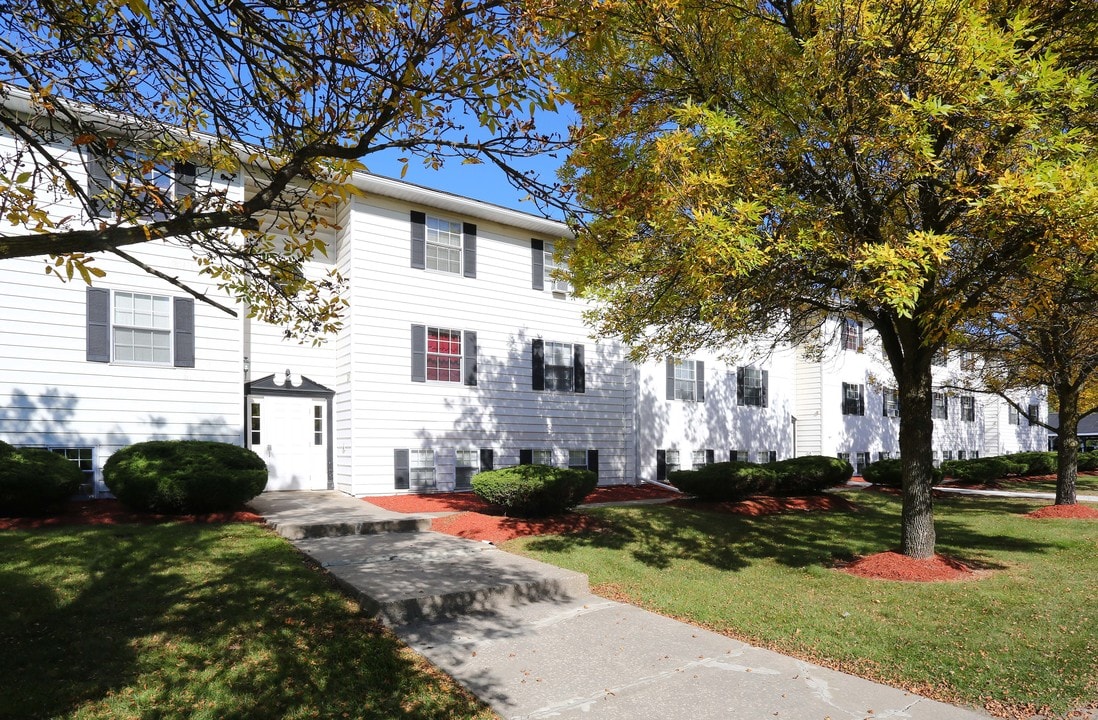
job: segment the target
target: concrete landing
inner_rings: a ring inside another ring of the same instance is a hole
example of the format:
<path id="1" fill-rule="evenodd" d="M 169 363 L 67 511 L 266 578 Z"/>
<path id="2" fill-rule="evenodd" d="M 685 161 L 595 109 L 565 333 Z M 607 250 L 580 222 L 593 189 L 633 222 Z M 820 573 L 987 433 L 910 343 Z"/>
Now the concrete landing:
<path id="1" fill-rule="evenodd" d="M 411 534 L 369 535 L 296 540 L 293 544 L 319 563 L 356 598 L 365 611 L 392 625 L 419 619 L 438 619 L 475 611 L 491 610 L 500 604 L 563 599 L 588 592 L 587 576 L 579 573 L 501 551 L 489 544 L 430 532 Z"/>
<path id="2" fill-rule="evenodd" d="M 760 720 L 767 718 L 794 720 L 865 720 L 882 718 L 928 720 L 980 720 L 988 716 L 771 652 L 628 605 L 589 595 L 569 600 L 509 606 L 434 623 L 412 623 L 394 627 L 399 637 L 509 719 L 616 720 L 687 718 L 694 720 Z"/>
<path id="3" fill-rule="evenodd" d="M 269 525 L 280 535 L 290 540 L 309 538 L 366 534 L 418 532 L 430 530 L 431 518 L 425 515 L 411 515 L 389 511 L 336 491 L 262 493 L 247 504 L 255 512 L 263 516 Z"/>

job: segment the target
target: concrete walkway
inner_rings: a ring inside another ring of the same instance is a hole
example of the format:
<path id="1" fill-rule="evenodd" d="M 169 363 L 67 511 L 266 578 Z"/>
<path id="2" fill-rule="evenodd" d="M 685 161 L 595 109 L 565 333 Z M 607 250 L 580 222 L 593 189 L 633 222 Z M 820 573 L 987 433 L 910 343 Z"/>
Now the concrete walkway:
<path id="1" fill-rule="evenodd" d="M 368 611 L 377 615 L 413 648 L 463 684 L 506 719 L 637 720 L 675 718 L 723 720 L 852 720 L 891 718 L 930 720 L 974 720 L 988 716 L 797 660 L 589 593 L 585 575 L 507 553 L 489 544 L 433 533 L 422 527 L 427 518 L 390 512 L 340 493 L 329 492 L 265 493 L 249 504 L 277 530 L 330 572 Z"/>

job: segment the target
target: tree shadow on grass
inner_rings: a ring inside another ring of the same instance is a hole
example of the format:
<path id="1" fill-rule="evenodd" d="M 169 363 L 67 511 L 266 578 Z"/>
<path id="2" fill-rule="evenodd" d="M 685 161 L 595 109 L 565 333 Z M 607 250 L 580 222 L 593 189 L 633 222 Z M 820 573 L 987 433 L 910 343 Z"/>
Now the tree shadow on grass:
<path id="1" fill-rule="evenodd" d="M 761 561 L 776 562 L 787 567 L 832 566 L 835 562 L 897 548 L 900 543 L 900 500 L 879 495 L 859 503 L 858 512 L 840 511 L 797 513 L 752 517 L 679 507 L 649 506 L 592 511 L 613 525 L 611 531 L 595 534 L 542 537 L 532 540 L 525 546 L 534 551 L 567 552 L 588 547 L 626 551 L 634 560 L 664 570 L 679 560 L 692 560 L 720 570 L 737 571 Z M 972 559 L 983 567 L 997 567 L 987 559 L 990 551 L 1047 552 L 1056 546 L 1026 534 L 1024 526 L 1002 529 L 1002 523 L 983 522 L 981 518 L 996 514 L 1018 515 L 1018 504 L 993 501 L 984 506 L 948 505 L 935 514 L 939 545 L 959 559 Z"/>
<path id="2" fill-rule="evenodd" d="M 0 533 L 0 675 L 8 679 L 0 689 L 0 718 L 64 717 L 79 709 L 86 717 L 231 718 L 332 717 L 367 718 L 475 717 L 488 714 L 403 647 L 393 635 L 362 615 L 319 574 L 308 569 L 288 544 L 255 525 L 162 525 L 48 530 Z"/>

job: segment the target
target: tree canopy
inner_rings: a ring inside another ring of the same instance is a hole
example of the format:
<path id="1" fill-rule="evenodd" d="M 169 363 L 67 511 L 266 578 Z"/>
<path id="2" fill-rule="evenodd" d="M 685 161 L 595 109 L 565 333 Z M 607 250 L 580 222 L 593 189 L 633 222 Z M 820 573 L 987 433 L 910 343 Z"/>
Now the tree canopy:
<path id="1" fill-rule="evenodd" d="M 579 24 L 560 78 L 582 121 L 568 174 L 587 213 L 571 255 L 574 286 L 598 304 L 590 317 L 600 332 L 622 336 L 649 355 L 678 354 L 703 344 L 720 349 L 751 335 L 793 340 L 834 315 L 863 317 L 878 333 L 901 395 L 900 447 L 904 463 L 903 552 L 919 558 L 932 555 L 934 542 L 931 502 L 931 358 L 965 320 L 979 313 L 988 290 L 1017 276 L 1032 259 L 1064 245 L 1092 249 L 1098 201 L 1093 78 L 1095 11 L 1085 4 L 943 0 L 784 0 L 773 2 L 722 0 L 600 2 L 599 17 Z"/>
<path id="2" fill-rule="evenodd" d="M 0 212 L 12 227 L 0 241 L 0 259 L 44 255 L 66 277 L 99 275 L 90 252 L 108 251 L 139 263 L 124 247 L 166 237 L 192 250 L 202 269 L 264 319 L 286 325 L 299 337 L 323 333 L 338 326 L 341 280 L 336 273 L 318 282 L 302 280 L 301 261 L 327 249 L 317 231 L 333 224 L 329 208 L 352 191 L 345 182 L 352 172 L 368 167 L 370 155 L 399 151 L 403 161 L 439 166 L 447 160 L 494 163 L 517 185 L 530 184 L 543 199 L 555 197 L 539 181 L 516 170 L 513 160 L 558 148 L 561 140 L 536 130 L 534 113 L 554 108 L 558 99 L 545 71 L 553 48 L 539 26 L 549 4 L 511 0 L 414 0 L 407 3 L 240 0 L 224 3 L 201 0 L 14 0 L 0 17 L 0 125 L 18 142 L 0 151 Z M 220 172 L 243 172 L 246 196 L 233 202 L 214 179 Z M 59 194 L 76 195 L 84 212 L 58 215 L 49 202 Z M 96 186 L 80 181 L 87 173 L 99 178 Z M 80 150 L 77 164 L 63 148 Z M 180 175 L 188 178 L 186 192 L 179 192 Z"/>

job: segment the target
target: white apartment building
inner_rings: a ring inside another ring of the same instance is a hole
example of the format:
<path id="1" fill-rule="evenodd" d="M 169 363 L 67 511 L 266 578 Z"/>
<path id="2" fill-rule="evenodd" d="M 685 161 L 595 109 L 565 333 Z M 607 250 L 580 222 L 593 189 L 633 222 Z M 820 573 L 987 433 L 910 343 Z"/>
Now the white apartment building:
<path id="1" fill-rule="evenodd" d="M 148 439 L 205 439 L 248 445 L 268 462 L 270 490 L 336 489 L 355 495 L 464 489 L 479 470 L 527 462 L 586 467 L 597 472 L 601 485 L 664 479 L 669 470 L 729 459 L 759 461 L 811 454 L 842 455 L 858 465 L 896 453 L 897 412 L 888 399 L 888 380 L 871 335 L 855 325 L 841 336 L 844 348 L 811 361 L 796 347 L 767 352 L 752 347 L 634 366 L 619 342 L 592 340 L 582 320 L 583 305 L 553 273 L 554 242 L 568 234 L 567 226 L 552 220 L 386 178 L 361 173 L 353 178 L 361 193 L 335 210 L 328 257 L 315 259 L 309 273 L 336 266 L 348 281 L 349 310 L 342 331 L 318 347 L 284 339 L 282 329 L 196 301 L 179 288 L 108 254 L 95 260 L 108 274 L 91 285 L 44 275 L 42 257 L 0 261 L 0 438 L 8 443 L 53 448 L 79 463 L 87 476 L 86 495 L 103 495 L 102 467 L 111 452 Z M 944 392 L 934 440 L 941 459 L 1044 448 L 1045 432 L 1018 423 L 1001 401 Z M 150 242 L 131 249 L 141 260 L 214 297 L 220 292 L 199 274 L 190 254 L 169 242 Z M 204 176 L 201 170 L 186 182 L 214 182 L 239 199 L 249 190 L 241 176 Z M 77 148 L 58 146 L 56 153 L 82 165 Z M 0 138 L 0 153 L 15 150 L 14 140 Z M 56 212 L 80 212 L 61 198 Z"/>

